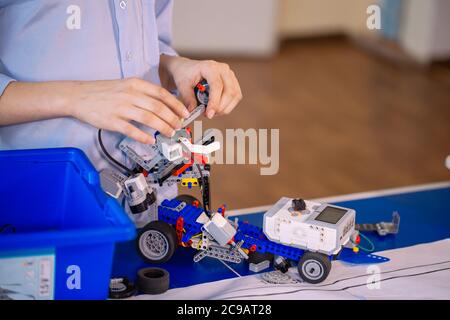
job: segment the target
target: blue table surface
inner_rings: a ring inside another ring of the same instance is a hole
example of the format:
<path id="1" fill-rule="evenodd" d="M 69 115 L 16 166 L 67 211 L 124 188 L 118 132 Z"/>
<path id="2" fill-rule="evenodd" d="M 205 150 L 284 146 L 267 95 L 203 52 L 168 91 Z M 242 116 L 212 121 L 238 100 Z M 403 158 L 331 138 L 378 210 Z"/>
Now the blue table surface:
<path id="1" fill-rule="evenodd" d="M 356 223 L 371 223 L 391 220 L 393 211 L 398 211 L 401 217 L 399 234 L 381 237 L 374 233 L 365 233 L 375 245 L 375 252 L 386 250 L 405 247 L 421 243 L 432 242 L 450 237 L 450 187 L 368 198 L 333 203 L 341 206 L 355 209 L 357 213 Z M 142 261 L 137 252 L 135 242 L 130 242 L 117 244 L 112 274 L 114 276 L 126 276 L 134 281 L 138 269 L 150 266 L 156 266 L 164 268 L 170 272 L 171 288 L 176 288 L 236 277 L 236 275 L 219 261 L 214 259 L 206 258 L 197 263 L 192 262 L 193 257 L 197 251 L 192 249 L 179 247 L 170 261 L 159 265 L 149 265 Z M 261 226 L 264 212 L 254 212 L 256 213 L 237 216 L 241 220 L 248 221 L 253 224 Z M 248 264 L 244 262 L 240 264 L 230 264 L 239 274 L 244 275 L 252 274 L 248 269 Z"/>

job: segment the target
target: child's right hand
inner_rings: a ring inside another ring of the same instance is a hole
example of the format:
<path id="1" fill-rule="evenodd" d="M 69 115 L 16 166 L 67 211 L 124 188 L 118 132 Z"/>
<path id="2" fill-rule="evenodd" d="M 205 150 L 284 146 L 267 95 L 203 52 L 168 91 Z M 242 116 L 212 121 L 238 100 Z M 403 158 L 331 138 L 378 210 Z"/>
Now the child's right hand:
<path id="1" fill-rule="evenodd" d="M 121 80 L 89 81 L 75 82 L 69 103 L 70 107 L 70 115 L 82 121 L 90 124 L 98 128 L 119 132 L 142 143 L 151 144 L 155 142 L 154 138 L 149 134 L 139 129 L 129 122 L 133 121 L 143 124 L 156 130 L 169 137 L 173 135 L 176 130 L 181 128 L 182 120 L 189 115 L 187 108 L 174 96 L 164 88 L 137 78 L 130 78 Z"/>

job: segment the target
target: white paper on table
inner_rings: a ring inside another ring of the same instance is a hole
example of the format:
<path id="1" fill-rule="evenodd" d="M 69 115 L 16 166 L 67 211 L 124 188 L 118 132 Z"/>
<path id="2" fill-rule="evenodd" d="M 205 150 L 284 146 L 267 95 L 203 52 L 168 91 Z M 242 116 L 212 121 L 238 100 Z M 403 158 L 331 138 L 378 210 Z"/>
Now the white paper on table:
<path id="1" fill-rule="evenodd" d="M 264 283 L 259 274 L 207 283 L 170 290 L 164 294 L 156 295 L 140 295 L 133 299 L 184 299 L 188 300 L 197 299 L 300 299 L 441 299 L 450 299 L 450 238 L 440 241 L 376 253 L 389 258 L 389 262 L 373 265 L 368 269 L 369 265 L 349 265 L 339 261 L 333 261 L 331 271 L 326 281 L 316 285 L 303 283 L 284 285 L 274 285 Z M 292 268 L 288 271 L 293 278 L 299 279 L 296 268 Z M 373 268 L 379 268 L 379 277 L 373 274 Z M 376 284 L 366 285 L 374 280 Z"/>

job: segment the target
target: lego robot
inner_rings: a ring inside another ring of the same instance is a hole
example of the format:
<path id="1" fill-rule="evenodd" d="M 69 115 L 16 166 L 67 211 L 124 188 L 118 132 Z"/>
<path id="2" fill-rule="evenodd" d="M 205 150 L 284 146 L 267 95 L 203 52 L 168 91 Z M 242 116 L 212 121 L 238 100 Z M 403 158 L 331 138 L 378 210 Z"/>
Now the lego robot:
<path id="1" fill-rule="evenodd" d="M 324 281 L 330 272 L 332 260 L 337 258 L 343 250 L 349 250 L 354 254 L 358 254 L 359 235 L 355 227 L 355 210 L 298 199 L 282 198 L 264 215 L 263 229 L 241 221 L 228 219 L 224 204 L 216 210 L 212 210 L 209 189 L 209 179 L 210 167 L 207 156 L 220 148 L 220 144 L 214 141 L 214 136 L 208 131 L 200 140 L 193 143 L 190 130 L 187 126 L 205 111 L 208 100 L 208 85 L 204 81 L 198 84 L 195 91 L 199 105 L 183 123 L 183 128 L 177 131 L 173 137 L 169 138 L 156 133 L 156 145 L 146 147 L 145 156 L 135 148 L 132 141 L 126 137 L 118 147 L 135 163 L 135 167 L 126 174 L 109 170 L 101 172 L 101 182 L 105 191 L 116 198 L 124 195 L 132 213 L 137 214 L 147 214 L 149 222 L 140 229 L 136 240 L 138 250 L 143 259 L 150 263 L 163 263 L 170 260 L 178 246 L 189 247 L 198 251 L 194 256 L 194 262 L 198 262 L 207 257 L 218 259 L 225 263 L 241 263 L 244 259 L 251 263 L 251 270 L 258 272 L 271 263 L 284 273 L 292 264 L 296 264 L 300 276 L 305 282 L 316 283 Z M 165 199 L 156 207 L 155 187 L 161 185 L 178 183 L 190 187 L 197 186 L 201 187 L 203 204 L 193 196 L 181 195 L 173 199 Z M 374 259 L 371 263 L 386 261 L 381 259 Z"/>

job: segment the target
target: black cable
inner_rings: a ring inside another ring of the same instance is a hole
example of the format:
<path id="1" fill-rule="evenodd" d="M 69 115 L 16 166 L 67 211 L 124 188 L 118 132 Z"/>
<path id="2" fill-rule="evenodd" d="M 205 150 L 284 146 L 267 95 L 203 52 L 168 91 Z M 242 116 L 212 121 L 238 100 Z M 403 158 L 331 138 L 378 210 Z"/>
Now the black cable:
<path id="1" fill-rule="evenodd" d="M 197 162 L 196 167 L 199 172 L 201 181 L 202 181 L 202 186 L 201 190 L 202 192 L 202 196 L 203 200 L 205 199 L 204 194 L 204 190 L 205 182 L 203 174 L 199 164 Z M 206 214 L 209 212 L 207 211 L 205 201 L 201 201 L 203 202 L 203 208 Z M 208 206 L 209 211 L 211 211 L 211 207 L 209 203 Z"/>
<path id="2" fill-rule="evenodd" d="M 418 268 L 433 266 L 450 263 L 450 259 L 446 261 L 419 265 L 406 267 L 380 272 L 379 275 L 387 274 L 402 271 Z M 368 275 L 366 272 L 365 274 L 357 275 L 349 277 L 338 279 L 333 282 L 325 284 L 317 285 L 311 287 L 301 288 L 304 289 L 319 288 L 328 287 L 343 281 L 351 280 L 363 277 L 367 277 Z M 232 293 L 251 290 L 262 289 L 267 289 L 268 287 L 267 285 L 265 286 L 253 287 L 234 290 L 228 291 L 227 294 Z M 276 286 L 277 288 L 284 287 L 293 287 L 297 289 L 298 285 L 283 285 L 277 284 Z"/>
<path id="3" fill-rule="evenodd" d="M 133 175 L 133 171 L 115 159 L 109 154 L 105 147 L 103 143 L 102 136 L 101 131 L 102 133 L 102 129 L 99 129 L 98 132 L 98 141 L 102 151 L 104 154 L 112 163 L 126 171 L 128 174 Z"/>
<path id="4" fill-rule="evenodd" d="M 222 298 L 223 300 L 232 299 L 237 299 L 261 297 L 274 296 L 278 295 L 291 294 L 303 291 L 316 291 L 333 292 L 346 291 L 346 290 L 363 286 L 367 286 L 367 281 L 366 283 L 354 285 L 350 285 L 346 287 L 337 289 L 322 289 L 308 288 L 289 291 L 273 293 L 264 294 L 256 295 L 258 294 L 251 295 L 235 296 Z M 443 271 L 450 270 L 450 268 L 441 268 L 443 269 L 438 269 L 407 275 L 392 276 L 392 277 L 381 279 L 378 281 L 379 283 L 391 280 L 402 278 L 406 278 L 424 275 L 430 274 Z"/>

